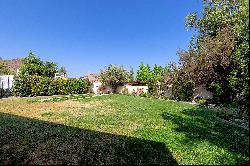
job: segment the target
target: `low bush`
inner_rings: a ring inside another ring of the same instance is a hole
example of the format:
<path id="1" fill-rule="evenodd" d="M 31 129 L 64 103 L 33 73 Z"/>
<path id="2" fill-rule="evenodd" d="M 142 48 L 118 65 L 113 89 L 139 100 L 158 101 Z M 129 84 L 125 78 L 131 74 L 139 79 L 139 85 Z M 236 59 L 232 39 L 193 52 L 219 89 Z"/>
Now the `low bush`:
<path id="1" fill-rule="evenodd" d="M 69 79 L 69 91 L 73 94 L 82 94 L 90 92 L 91 83 L 90 82 L 83 79 L 73 78 L 71 79 Z"/>

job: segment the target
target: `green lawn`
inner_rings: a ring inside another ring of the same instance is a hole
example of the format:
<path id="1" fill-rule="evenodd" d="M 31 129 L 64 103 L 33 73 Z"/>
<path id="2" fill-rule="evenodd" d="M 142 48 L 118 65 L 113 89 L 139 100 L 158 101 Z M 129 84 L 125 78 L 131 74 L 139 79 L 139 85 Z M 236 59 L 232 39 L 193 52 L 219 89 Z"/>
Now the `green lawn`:
<path id="1" fill-rule="evenodd" d="M 138 97 L 117 95 L 97 96 L 91 97 L 84 95 L 76 96 L 53 97 L 46 100 L 37 98 L 33 99 L 10 99 L 0 100 L 0 164 L 172 164 L 249 164 L 249 137 L 247 132 L 241 129 L 217 120 L 212 112 L 186 103 Z"/>

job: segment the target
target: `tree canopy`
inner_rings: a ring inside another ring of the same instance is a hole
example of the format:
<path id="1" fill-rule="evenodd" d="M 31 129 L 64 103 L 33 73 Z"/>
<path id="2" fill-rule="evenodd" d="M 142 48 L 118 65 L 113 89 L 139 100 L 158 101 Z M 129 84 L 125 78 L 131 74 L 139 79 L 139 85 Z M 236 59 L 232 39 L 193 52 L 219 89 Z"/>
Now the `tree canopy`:
<path id="1" fill-rule="evenodd" d="M 121 66 L 110 64 L 109 66 L 102 70 L 101 69 L 100 75 L 100 79 L 103 84 L 109 86 L 114 89 L 115 89 L 120 85 L 121 85 L 126 82 L 128 82 L 128 77 L 129 79 L 130 72 L 128 72 Z"/>
<path id="2" fill-rule="evenodd" d="M 140 81 L 148 82 L 150 78 L 150 67 L 147 63 L 147 65 L 142 64 L 144 63 L 142 61 L 141 64 L 139 66 L 139 71 L 138 69 L 136 78 L 139 82 Z"/>
<path id="3" fill-rule="evenodd" d="M 23 59 L 23 64 L 20 69 L 19 74 L 22 75 L 35 75 L 47 77 L 51 78 L 54 77 L 55 74 L 57 70 L 57 64 L 56 64 L 53 62 L 43 61 L 33 53 L 31 51 L 28 56 L 24 58 Z"/>
<path id="4" fill-rule="evenodd" d="M 0 75 L 7 75 L 11 74 L 11 72 L 5 63 L 1 62 L 0 63 Z"/>
<path id="5" fill-rule="evenodd" d="M 204 84 L 208 87 L 220 87 L 221 91 L 220 101 L 230 101 L 237 96 L 240 96 L 246 99 L 249 99 L 249 73 L 248 69 L 249 57 L 249 1 L 247 0 L 203 0 L 203 6 L 202 15 L 200 16 L 196 13 L 189 14 L 186 19 L 186 24 L 187 28 L 194 28 L 195 34 L 191 40 L 189 50 L 179 52 L 180 58 L 180 63 L 183 68 L 183 72 L 182 77 L 186 77 L 191 80 L 195 84 Z"/>

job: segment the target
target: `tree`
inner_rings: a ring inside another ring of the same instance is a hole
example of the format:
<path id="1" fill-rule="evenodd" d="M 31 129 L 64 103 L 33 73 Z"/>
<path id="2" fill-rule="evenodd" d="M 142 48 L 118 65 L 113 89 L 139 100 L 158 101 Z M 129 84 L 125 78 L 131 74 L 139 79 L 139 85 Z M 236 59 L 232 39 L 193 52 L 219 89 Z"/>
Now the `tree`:
<path id="1" fill-rule="evenodd" d="M 134 71 L 132 67 L 131 67 L 130 71 L 128 73 L 128 82 L 133 82 L 134 80 Z"/>
<path id="2" fill-rule="evenodd" d="M 228 79 L 229 73 L 231 67 L 230 64 L 232 56 L 232 53 L 234 49 L 235 45 L 234 39 L 229 29 L 224 29 L 215 37 L 205 37 L 201 43 L 202 45 L 199 50 L 199 53 L 193 50 L 183 51 L 179 51 L 178 54 L 180 58 L 180 64 L 182 67 L 182 71 L 190 81 L 197 85 L 206 85 L 208 86 L 215 81 L 225 82 L 225 85 Z"/>
<path id="3" fill-rule="evenodd" d="M 148 91 L 152 96 L 156 97 L 160 97 L 168 90 L 168 86 L 173 83 L 174 70 L 173 70 L 175 66 L 174 64 L 169 64 L 165 67 L 160 66 L 155 64 L 154 69 L 153 67 L 151 71 L 149 64 L 145 65 L 142 63 L 141 63 L 137 72 L 137 80 L 147 82 L 148 84 Z"/>
<path id="4" fill-rule="evenodd" d="M 164 72 L 164 68 L 161 66 L 159 66 L 155 64 L 154 69 L 153 67 L 151 79 L 154 81 L 152 82 L 162 82 L 163 80 Z"/>
<path id="5" fill-rule="evenodd" d="M 52 78 L 55 74 L 57 70 L 57 65 L 53 62 L 43 61 L 33 53 L 31 51 L 28 56 L 24 58 L 23 59 L 23 64 L 20 69 L 19 74 L 22 75 L 35 75 Z"/>
<path id="6" fill-rule="evenodd" d="M 110 64 L 109 66 L 102 70 L 101 69 L 100 75 L 100 79 L 103 84 L 107 86 L 109 86 L 113 89 L 116 89 L 119 85 L 123 85 L 123 83 L 128 82 L 128 73 L 122 66 L 114 65 Z"/>
<path id="7" fill-rule="evenodd" d="M 220 101 L 229 101 L 237 96 L 241 96 L 247 99 L 249 98 L 249 73 L 248 69 L 249 57 L 249 12 L 249 0 L 203 0 L 203 8 L 202 15 L 199 17 L 197 13 L 193 13 L 187 16 L 186 26 L 189 28 L 194 28 L 196 32 L 190 43 L 190 48 L 188 51 L 180 53 L 182 64 L 184 65 L 189 66 L 185 73 L 189 77 L 195 78 L 194 81 L 197 85 L 201 82 L 207 85 L 219 84 L 222 90 Z M 217 78 L 211 78 L 213 74 Z M 231 91 L 231 95 L 227 93 Z M 190 74 L 189 70 L 193 71 Z M 182 62 L 186 61 L 185 64 Z"/>
<path id="8" fill-rule="evenodd" d="M 66 74 L 67 71 L 65 67 L 61 67 L 58 71 L 59 73 L 63 73 Z"/>
<path id="9" fill-rule="evenodd" d="M 164 77 L 163 75 L 164 80 L 163 81 L 166 86 L 167 87 L 173 83 L 173 80 L 178 70 L 177 65 L 174 63 L 170 63 L 166 65 L 164 69 Z"/>
<path id="10" fill-rule="evenodd" d="M 43 62 L 43 75 L 47 77 L 51 77 L 50 78 L 54 77 L 57 70 L 57 66 L 54 62 L 50 62 L 46 61 L 47 62 Z"/>
<path id="11" fill-rule="evenodd" d="M 148 64 L 146 65 L 142 64 L 144 63 L 142 61 L 141 64 L 139 66 L 139 71 L 138 69 L 136 79 L 139 81 L 143 81 L 148 82 L 150 78 L 150 68 Z"/>
<path id="12" fill-rule="evenodd" d="M 1 62 L 0 63 L 0 75 L 7 75 L 11 74 L 11 72 L 5 63 Z"/>
<path id="13" fill-rule="evenodd" d="M 154 68 L 150 72 L 148 79 L 149 92 L 154 96 L 160 96 L 162 91 L 163 86 L 164 74 L 164 68 L 155 64 Z"/>

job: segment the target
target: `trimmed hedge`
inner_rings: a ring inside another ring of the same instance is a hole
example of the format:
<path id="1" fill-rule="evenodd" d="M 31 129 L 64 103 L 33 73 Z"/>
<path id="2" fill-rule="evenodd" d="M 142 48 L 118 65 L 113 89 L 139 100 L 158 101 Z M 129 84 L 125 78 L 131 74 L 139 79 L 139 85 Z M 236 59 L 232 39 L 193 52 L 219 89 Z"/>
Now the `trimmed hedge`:
<path id="1" fill-rule="evenodd" d="M 14 89 L 13 91 L 15 96 L 25 97 L 28 96 L 37 96 L 58 95 L 77 94 L 82 94 L 87 93 L 90 91 L 91 83 L 88 81 L 83 79 L 73 78 L 56 78 L 56 79 L 45 77 L 34 75 L 27 75 L 25 76 L 19 76 L 15 78 L 14 85 Z"/>

